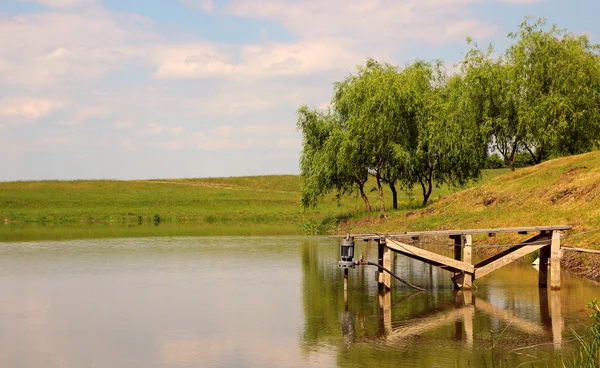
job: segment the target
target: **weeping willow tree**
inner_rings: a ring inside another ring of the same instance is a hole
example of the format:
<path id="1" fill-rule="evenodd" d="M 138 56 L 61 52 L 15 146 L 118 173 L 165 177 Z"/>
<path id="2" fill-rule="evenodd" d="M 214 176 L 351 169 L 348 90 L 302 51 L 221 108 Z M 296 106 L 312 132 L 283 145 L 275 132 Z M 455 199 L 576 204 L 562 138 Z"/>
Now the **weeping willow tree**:
<path id="1" fill-rule="evenodd" d="M 540 163 L 545 157 L 575 154 L 589 151 L 595 148 L 600 137 L 600 47 L 591 43 L 586 35 L 575 35 L 555 26 L 545 30 L 545 20 L 528 17 L 520 26 L 518 31 L 509 34 L 509 38 L 515 41 L 500 57 L 493 57 L 491 47 L 482 51 L 476 44 L 467 54 L 462 64 L 462 72 L 468 87 L 468 97 L 477 119 L 485 126 L 492 149 L 501 154 L 511 169 L 515 169 L 515 155 L 520 151 L 530 153 L 533 163 Z"/>
<path id="2" fill-rule="evenodd" d="M 368 59 L 365 64 L 358 67 L 356 72 L 334 86 L 334 94 L 330 111 L 320 111 L 303 105 L 298 111 L 298 128 L 303 133 L 303 149 L 301 157 L 301 171 L 304 181 L 302 192 L 302 204 L 307 207 L 315 205 L 321 195 L 334 191 L 343 192 L 359 191 L 368 212 L 372 208 L 364 192 L 364 186 L 369 176 L 374 177 L 377 184 L 380 211 L 385 212 L 384 184 L 388 185 L 392 191 L 393 208 L 397 208 L 396 183 L 400 183 L 403 188 L 411 191 L 416 184 L 423 190 L 423 205 L 427 204 L 434 186 L 444 183 L 459 185 L 479 176 L 482 161 L 478 126 L 460 120 L 461 83 L 454 81 L 450 84 L 440 63 L 430 63 L 418 61 L 401 69 L 391 65 Z"/>

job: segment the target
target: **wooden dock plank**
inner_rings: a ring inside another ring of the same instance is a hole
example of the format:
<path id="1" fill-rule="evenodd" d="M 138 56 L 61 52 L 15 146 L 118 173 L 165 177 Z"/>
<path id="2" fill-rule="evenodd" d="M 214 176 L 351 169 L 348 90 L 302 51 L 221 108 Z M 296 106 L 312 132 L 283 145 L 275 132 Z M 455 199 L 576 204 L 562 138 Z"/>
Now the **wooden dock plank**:
<path id="1" fill-rule="evenodd" d="M 454 236 L 467 235 L 486 234 L 530 232 L 555 231 L 560 231 L 571 230 L 573 226 L 567 225 L 553 225 L 549 226 L 540 226 L 522 227 L 500 228 L 475 229 L 455 230 L 446 230 L 428 231 L 406 232 L 382 233 L 349 234 L 350 236 L 359 239 L 371 239 L 394 238 L 408 238 L 434 236 Z M 336 238 L 341 238 L 346 236 L 332 236 Z"/>

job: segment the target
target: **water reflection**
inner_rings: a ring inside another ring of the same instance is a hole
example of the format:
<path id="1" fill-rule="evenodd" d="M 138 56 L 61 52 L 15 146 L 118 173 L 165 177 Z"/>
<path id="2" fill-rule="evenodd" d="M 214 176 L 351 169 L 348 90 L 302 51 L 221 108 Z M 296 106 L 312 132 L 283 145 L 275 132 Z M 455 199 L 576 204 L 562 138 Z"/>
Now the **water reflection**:
<path id="1" fill-rule="evenodd" d="M 528 335 L 537 335 L 542 343 L 545 340 L 551 341 L 556 348 L 560 349 L 562 345 L 562 339 L 563 323 L 560 305 L 560 291 L 553 291 L 549 293 L 544 289 L 540 289 L 540 300 L 545 299 L 545 303 L 540 310 L 540 320 L 547 322 L 541 324 L 522 318 L 509 310 L 498 308 L 483 299 L 474 296 L 471 290 L 457 291 L 454 305 L 450 304 L 443 305 L 424 314 L 417 314 L 407 317 L 405 321 L 396 323 L 392 322 L 392 308 L 403 308 L 403 303 L 411 302 L 409 297 L 399 301 L 392 307 L 391 292 L 386 290 L 378 292 L 379 333 L 375 338 L 382 338 L 386 344 L 400 343 L 404 338 L 420 335 L 440 327 L 454 323 L 454 336 L 455 340 L 464 342 L 467 347 L 473 347 L 475 311 L 515 328 Z M 342 331 L 348 333 L 354 333 L 354 329 L 346 327 L 354 323 L 347 318 L 342 320 Z M 548 293 L 552 301 L 552 314 L 548 306 Z M 346 340 L 350 341 L 355 339 L 344 336 Z M 350 312 L 346 312 L 346 316 L 352 315 Z"/>
<path id="2" fill-rule="evenodd" d="M 394 366 L 401 358 L 402 366 L 469 366 L 490 365 L 493 359 L 491 346 L 508 366 L 526 363 L 534 366 L 550 364 L 569 352 L 570 346 L 563 338 L 565 331 L 565 311 L 572 328 L 580 329 L 585 318 L 585 305 L 599 293 L 599 287 L 578 279 L 566 277 L 562 292 L 538 288 L 537 271 L 526 264 L 518 264 L 499 270 L 487 280 L 477 282 L 478 290 L 453 291 L 449 273 L 400 256 L 394 258 L 395 272 L 417 285 L 435 285 L 427 291 L 415 293 L 399 284 L 392 287 L 391 291 L 380 291 L 370 268 L 358 268 L 351 271 L 348 291 L 341 290 L 343 272 L 335 268 L 336 249 L 306 244 L 302 249 L 304 288 L 305 323 L 304 348 L 310 351 L 324 345 L 338 346 L 337 365 L 342 366 Z M 373 248 L 366 244 L 356 253 L 373 254 Z"/>
<path id="3" fill-rule="evenodd" d="M 338 243 L 325 238 L 279 237 L 216 237 L 204 238 L 117 239 L 65 242 L 0 244 L 0 367 L 7 367 L 256 367 L 418 367 L 431 366 L 444 367 L 491 366 L 491 343 L 507 366 L 515 366 L 533 359 L 544 360 L 558 358 L 568 350 L 570 329 L 584 327 L 588 322 L 585 307 L 588 301 L 600 295 L 600 287 L 565 275 L 561 292 L 537 291 L 537 272 L 526 265 L 498 270 L 472 292 L 455 292 L 449 279 L 451 274 L 399 256 L 394 260 L 395 273 L 415 284 L 433 286 L 425 292 L 416 293 L 400 285 L 392 285 L 392 292 L 380 293 L 372 268 L 358 268 L 350 271 L 348 289 L 344 293 L 343 274 L 337 267 Z M 360 244 L 356 252 L 377 257 L 377 251 L 367 244 Z M 521 348 L 538 344 L 534 350 Z"/>

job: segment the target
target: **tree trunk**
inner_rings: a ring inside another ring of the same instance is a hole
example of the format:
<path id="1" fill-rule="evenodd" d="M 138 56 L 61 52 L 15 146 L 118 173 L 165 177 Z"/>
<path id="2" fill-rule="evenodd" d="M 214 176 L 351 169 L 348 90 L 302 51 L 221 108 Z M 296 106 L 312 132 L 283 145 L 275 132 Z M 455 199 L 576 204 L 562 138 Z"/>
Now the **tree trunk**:
<path id="1" fill-rule="evenodd" d="M 370 203 L 364 191 L 364 185 L 360 184 L 359 187 L 361 196 L 366 206 L 366 210 L 369 212 L 373 211 L 372 210 Z"/>
<path id="2" fill-rule="evenodd" d="M 515 164 L 514 160 L 516 152 L 517 146 L 517 144 L 515 143 L 512 148 L 511 153 L 509 159 L 509 164 L 510 170 L 514 172 L 515 170 Z"/>
<path id="3" fill-rule="evenodd" d="M 432 179 L 431 174 L 427 179 L 419 178 L 420 183 L 422 187 L 423 195 L 423 201 L 422 206 L 425 207 L 432 192 Z"/>
<path id="4" fill-rule="evenodd" d="M 532 158 L 532 159 L 536 164 L 540 162 L 537 162 L 536 156 L 532 150 L 526 145 L 524 145 L 526 149 L 530 154 Z"/>
<path id="5" fill-rule="evenodd" d="M 397 193 L 394 182 L 392 182 L 388 184 L 392 193 L 393 209 L 396 210 L 398 209 L 397 194 Z"/>
<path id="6" fill-rule="evenodd" d="M 535 161 L 536 164 L 538 164 L 542 162 L 543 156 L 543 145 L 540 145 L 540 147 L 538 147 L 537 154 L 537 159 Z"/>
<path id="7" fill-rule="evenodd" d="M 376 173 L 376 177 L 377 183 L 379 196 L 380 206 L 380 211 L 381 213 L 385 213 L 385 207 L 383 190 L 381 182 L 381 177 L 379 171 Z"/>

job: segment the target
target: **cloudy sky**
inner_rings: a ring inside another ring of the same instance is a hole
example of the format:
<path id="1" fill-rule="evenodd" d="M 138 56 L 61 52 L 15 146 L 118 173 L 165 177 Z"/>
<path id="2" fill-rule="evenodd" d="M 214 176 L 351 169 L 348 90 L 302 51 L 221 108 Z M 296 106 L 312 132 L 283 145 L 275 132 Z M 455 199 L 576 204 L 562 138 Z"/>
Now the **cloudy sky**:
<path id="1" fill-rule="evenodd" d="M 39 179 L 117 179 L 228 176 L 297 173 L 301 138 L 295 127 L 295 111 L 302 102 L 324 107 L 330 99 L 331 85 L 369 57 L 401 65 L 416 59 L 442 59 L 450 69 L 466 52 L 465 36 L 470 36 L 482 44 L 492 43 L 502 51 L 507 45 L 506 34 L 515 29 L 527 14 L 537 15 L 573 32 L 589 34 L 594 42 L 600 42 L 600 24 L 595 20 L 600 11 L 599 0 L 138 0 L 0 0 L 0 181 Z"/>

